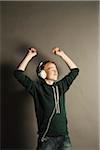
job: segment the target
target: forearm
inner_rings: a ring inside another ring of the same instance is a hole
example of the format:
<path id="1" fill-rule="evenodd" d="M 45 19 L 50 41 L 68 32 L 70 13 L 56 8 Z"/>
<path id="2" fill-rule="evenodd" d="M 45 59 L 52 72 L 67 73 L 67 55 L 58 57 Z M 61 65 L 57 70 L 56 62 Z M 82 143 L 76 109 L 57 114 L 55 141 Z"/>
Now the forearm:
<path id="1" fill-rule="evenodd" d="M 76 64 L 68 57 L 70 56 L 68 56 L 63 52 L 61 56 L 61 57 L 65 62 L 69 68 L 70 69 L 78 68 Z"/>
<path id="2" fill-rule="evenodd" d="M 23 59 L 17 67 L 19 71 L 20 70 L 25 71 L 26 68 L 29 62 L 33 57 L 37 55 L 37 49 L 33 48 L 29 48 L 27 53 Z"/>
<path id="3" fill-rule="evenodd" d="M 53 53 L 61 57 L 65 62 L 69 68 L 70 69 L 78 68 L 74 62 L 64 53 L 64 51 L 57 47 L 56 47 L 52 49 Z"/>
<path id="4" fill-rule="evenodd" d="M 19 64 L 17 67 L 18 70 L 26 71 L 25 70 L 29 62 L 32 58 L 31 56 L 27 54 Z"/>

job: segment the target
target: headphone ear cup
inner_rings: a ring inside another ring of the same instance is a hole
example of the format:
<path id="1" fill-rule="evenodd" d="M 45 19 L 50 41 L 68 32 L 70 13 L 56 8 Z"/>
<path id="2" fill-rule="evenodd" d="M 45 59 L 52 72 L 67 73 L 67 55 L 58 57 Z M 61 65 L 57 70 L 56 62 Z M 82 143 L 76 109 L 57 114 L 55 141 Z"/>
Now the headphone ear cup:
<path id="1" fill-rule="evenodd" d="M 47 76 L 47 74 L 45 70 L 41 70 L 41 73 L 40 71 L 39 76 L 43 79 L 45 79 Z"/>

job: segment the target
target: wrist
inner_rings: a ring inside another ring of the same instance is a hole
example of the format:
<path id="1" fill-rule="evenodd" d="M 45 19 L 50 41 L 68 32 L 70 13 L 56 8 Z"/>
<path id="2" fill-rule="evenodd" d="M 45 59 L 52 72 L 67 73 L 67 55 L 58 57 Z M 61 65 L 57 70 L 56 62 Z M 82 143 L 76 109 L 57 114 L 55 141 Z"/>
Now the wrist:
<path id="1" fill-rule="evenodd" d="M 60 55 L 61 58 L 63 58 L 67 55 L 62 51 Z"/>
<path id="2" fill-rule="evenodd" d="M 26 56 L 26 61 L 29 62 L 32 58 L 32 56 L 28 54 Z"/>
<path id="3" fill-rule="evenodd" d="M 30 53 L 27 53 L 26 57 L 28 57 L 26 58 L 30 60 L 35 56 L 30 54 Z"/>

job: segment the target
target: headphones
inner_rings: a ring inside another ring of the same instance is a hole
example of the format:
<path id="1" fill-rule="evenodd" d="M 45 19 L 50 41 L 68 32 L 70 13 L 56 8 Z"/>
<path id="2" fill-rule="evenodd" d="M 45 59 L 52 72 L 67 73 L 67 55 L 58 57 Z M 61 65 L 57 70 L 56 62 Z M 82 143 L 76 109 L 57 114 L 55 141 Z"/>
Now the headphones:
<path id="1" fill-rule="evenodd" d="M 46 79 L 47 75 L 46 71 L 44 70 L 44 66 L 49 62 L 51 61 L 46 61 L 48 60 L 44 61 L 41 61 L 38 66 L 36 70 L 38 77 L 43 78 L 41 79 Z"/>

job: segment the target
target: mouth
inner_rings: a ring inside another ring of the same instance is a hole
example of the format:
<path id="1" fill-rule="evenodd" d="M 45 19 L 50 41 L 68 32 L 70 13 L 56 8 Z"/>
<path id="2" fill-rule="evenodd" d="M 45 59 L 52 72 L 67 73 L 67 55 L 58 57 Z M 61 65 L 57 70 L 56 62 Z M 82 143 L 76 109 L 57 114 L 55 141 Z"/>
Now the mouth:
<path id="1" fill-rule="evenodd" d="M 58 76 L 58 74 L 54 74 L 54 76 Z"/>

